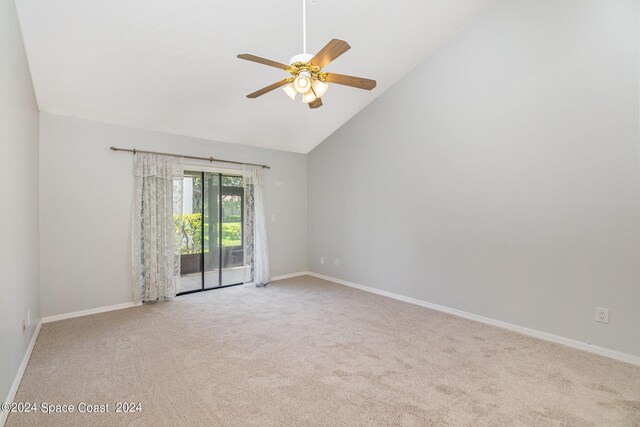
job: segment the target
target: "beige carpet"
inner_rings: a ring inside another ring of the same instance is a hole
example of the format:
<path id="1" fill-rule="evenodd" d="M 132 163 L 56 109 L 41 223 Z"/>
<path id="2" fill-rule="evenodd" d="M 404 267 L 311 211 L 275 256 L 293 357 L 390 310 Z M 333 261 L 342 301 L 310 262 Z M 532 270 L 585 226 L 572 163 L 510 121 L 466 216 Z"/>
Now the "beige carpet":
<path id="1" fill-rule="evenodd" d="M 108 414 L 10 414 L 7 426 L 142 425 L 156 426 L 219 425 L 325 425 L 329 426 L 352 425 L 578 425 L 627 426 L 640 425 L 640 368 L 368 293 L 306 276 L 273 283 L 268 288 L 236 287 L 180 297 L 174 301 L 74 319 L 44 325 L 15 400 L 19 402 L 110 404 Z M 141 402 L 141 413 L 114 413 L 116 402 Z"/>

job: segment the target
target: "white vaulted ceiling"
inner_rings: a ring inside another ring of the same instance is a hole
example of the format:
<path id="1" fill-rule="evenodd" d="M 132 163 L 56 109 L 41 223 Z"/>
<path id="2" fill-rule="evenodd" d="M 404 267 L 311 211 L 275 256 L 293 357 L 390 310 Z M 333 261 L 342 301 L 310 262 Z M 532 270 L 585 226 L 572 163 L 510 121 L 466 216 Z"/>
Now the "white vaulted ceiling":
<path id="1" fill-rule="evenodd" d="M 247 99 L 245 95 L 287 76 L 282 70 L 236 59 L 238 53 L 249 53 L 286 63 L 289 58 L 302 50 L 302 2 L 297 0 L 17 0 L 21 24 L 40 111 L 128 126 L 228 142 L 306 153 L 323 140 L 386 89 L 489 4 L 491 0 L 407 0 L 383 1 L 307 0 L 308 51 L 313 54 L 332 38 L 345 39 L 353 48 L 329 65 L 324 70 L 376 79 L 379 87 L 370 92 L 332 84 L 320 109 L 311 110 L 299 101 L 293 102 L 279 89 L 257 99 Z"/>

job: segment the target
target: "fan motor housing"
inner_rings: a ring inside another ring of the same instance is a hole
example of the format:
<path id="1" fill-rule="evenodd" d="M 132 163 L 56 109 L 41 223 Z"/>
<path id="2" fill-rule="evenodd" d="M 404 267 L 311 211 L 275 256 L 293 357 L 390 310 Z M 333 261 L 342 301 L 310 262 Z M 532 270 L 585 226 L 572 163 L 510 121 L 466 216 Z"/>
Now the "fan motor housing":
<path id="1" fill-rule="evenodd" d="M 289 61 L 289 65 L 292 65 L 296 63 L 308 63 L 313 57 L 313 55 L 304 53 L 303 54 L 299 54 L 292 57 Z"/>

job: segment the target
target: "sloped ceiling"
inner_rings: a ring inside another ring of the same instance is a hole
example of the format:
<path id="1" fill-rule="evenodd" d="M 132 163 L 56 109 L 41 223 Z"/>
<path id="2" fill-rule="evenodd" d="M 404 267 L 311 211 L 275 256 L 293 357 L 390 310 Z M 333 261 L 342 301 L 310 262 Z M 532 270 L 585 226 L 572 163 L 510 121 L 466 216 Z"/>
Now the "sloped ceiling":
<path id="1" fill-rule="evenodd" d="M 401 77 L 456 31 L 490 4 L 491 0 L 407 0 L 381 1 L 307 0 L 307 50 L 313 54 L 332 38 L 345 39 L 353 48 L 324 70 L 376 79 L 379 87 L 370 92 L 332 84 L 324 98 L 324 107 L 313 111 L 299 101 L 293 102 L 279 89 L 257 99 L 246 99 L 246 94 L 286 77 L 284 71 L 236 59 L 237 53 L 251 53 L 286 63 L 290 57 L 302 52 L 302 0 L 16 0 L 40 111 L 220 141 L 305 153 L 313 148 Z"/>

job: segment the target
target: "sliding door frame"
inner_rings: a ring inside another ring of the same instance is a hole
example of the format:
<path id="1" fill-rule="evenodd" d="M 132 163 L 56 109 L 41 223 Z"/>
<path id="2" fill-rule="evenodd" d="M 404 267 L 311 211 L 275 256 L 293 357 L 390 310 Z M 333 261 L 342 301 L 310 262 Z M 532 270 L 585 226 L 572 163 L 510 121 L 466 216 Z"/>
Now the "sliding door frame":
<path id="1" fill-rule="evenodd" d="M 201 212 L 202 212 L 201 235 L 201 252 L 200 256 L 201 272 L 201 288 L 178 293 L 176 296 L 179 296 L 225 288 L 242 285 L 244 282 L 226 285 L 222 285 L 223 261 L 223 248 L 222 241 L 223 219 L 223 208 L 222 199 L 223 195 L 222 186 L 222 176 L 231 176 L 242 177 L 242 171 L 239 169 L 227 169 L 203 166 L 189 165 L 185 165 L 184 170 L 190 172 L 199 172 L 201 177 L 202 183 Z M 218 247 L 218 286 L 205 288 L 205 254 L 204 250 L 205 232 L 204 222 L 205 204 L 205 197 L 204 193 L 206 173 L 217 175 L 218 183 L 218 234 L 219 238 Z M 243 240 L 242 244 L 244 245 L 244 207 L 245 199 L 243 194 L 241 209 L 241 235 Z"/>

